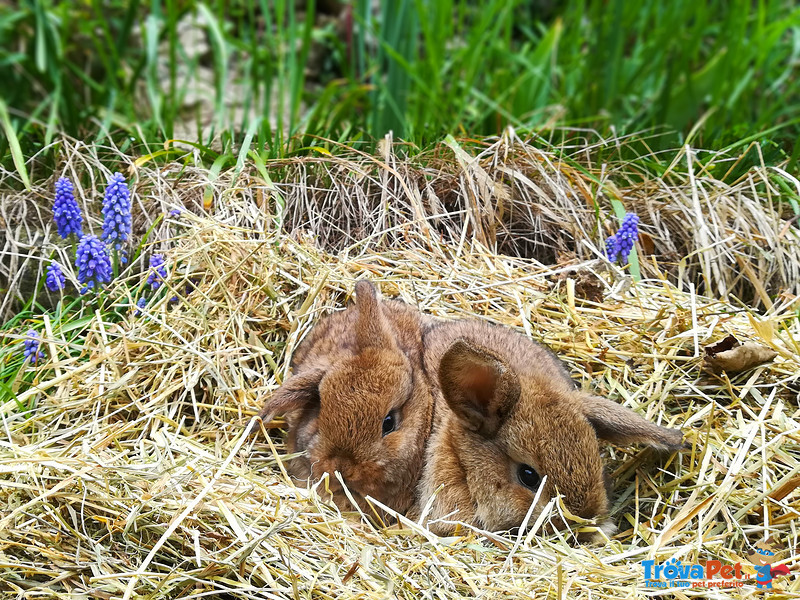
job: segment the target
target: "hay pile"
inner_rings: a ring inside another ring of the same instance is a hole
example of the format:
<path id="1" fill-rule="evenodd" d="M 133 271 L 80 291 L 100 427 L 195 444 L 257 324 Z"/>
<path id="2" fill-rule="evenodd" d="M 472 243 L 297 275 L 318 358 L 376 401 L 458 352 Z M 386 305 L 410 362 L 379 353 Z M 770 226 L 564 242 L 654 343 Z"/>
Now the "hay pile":
<path id="1" fill-rule="evenodd" d="M 374 244 L 341 245 L 333 252 L 316 224 L 287 237 L 282 230 L 292 218 L 291 183 L 266 185 L 247 169 L 233 182 L 201 180 L 199 171 L 185 170 L 169 186 L 169 168 L 159 172 L 139 170 L 141 205 L 200 204 L 207 186 L 218 186 L 211 215 L 187 214 L 159 222 L 159 248 L 166 250 L 170 272 L 167 289 L 138 316 L 133 311 L 135 276 L 113 283 L 104 310 L 86 309 L 84 321 L 32 320 L 46 337 L 47 360 L 26 370 L 33 378 L 15 382 L 17 397 L 0 404 L 3 432 L 0 442 L 0 588 L 27 597 L 62 597 L 67 593 L 101 598 L 202 597 L 212 592 L 230 598 L 456 598 L 461 596 L 607 598 L 645 596 L 642 560 L 740 563 L 753 574 L 745 555 L 755 541 L 773 534 L 785 549 L 797 548 L 800 474 L 800 328 L 794 296 L 785 295 L 760 314 L 674 286 L 657 261 L 645 262 L 650 279 L 635 283 L 600 258 L 547 265 L 533 258 L 500 255 L 490 237 L 478 240 L 479 223 L 452 214 L 449 227 L 462 222 L 460 237 L 397 216 L 397 206 L 386 200 L 367 219 L 348 221 L 372 228 Z M 246 435 L 261 404 L 287 373 L 288 358 L 323 311 L 343 307 L 358 277 L 376 280 L 384 295 L 395 296 L 441 317 L 475 316 L 520 329 L 560 353 L 581 385 L 622 402 L 661 425 L 683 427 L 692 449 L 666 459 L 634 448 L 609 448 L 606 458 L 614 480 L 612 516 L 620 532 L 603 546 L 574 546 L 560 536 L 504 535 L 466 529 L 460 537 L 439 539 L 409 521 L 382 530 L 354 515 L 343 515 L 308 490 L 295 488 L 283 473 L 280 431 Z M 730 334 L 777 351 L 776 360 L 736 376 L 701 372 L 703 347 Z M 306 198 L 321 198 L 356 185 L 359 164 L 333 159 L 323 163 L 333 182 L 327 192 L 305 187 Z M 775 580 L 773 593 L 798 596 L 799 581 L 788 576 Z M 402 182 L 403 167 L 386 163 L 386 194 Z M 4 335 L 2 362 L 19 350 L 19 330 Z M 670 590 L 677 596 L 728 597 L 730 591 Z M 287 220 L 275 222 L 269 209 L 278 201 L 287 204 Z M 597 235 L 572 247 L 578 255 L 600 245 Z M 796 569 L 796 557 L 783 553 L 784 564 Z M 360 165 L 367 178 L 375 160 Z M 776 216 L 768 231 L 783 227 Z M 787 264 L 800 264 L 795 250 Z M 673 198 L 680 188 L 665 188 Z M 755 590 L 754 578 L 743 589 Z"/>
<path id="2" fill-rule="evenodd" d="M 106 177 L 115 170 L 127 171 L 134 179 L 134 233 L 143 237 L 171 207 L 186 206 L 198 214 L 212 214 L 217 221 L 263 232 L 277 227 L 287 235 L 301 236 L 329 252 L 382 251 L 406 244 L 409 231 L 419 236 L 422 247 L 433 251 L 441 244 L 460 247 L 474 239 L 493 253 L 538 260 L 545 264 L 602 258 L 605 238 L 617 230 L 612 204 L 641 216 L 640 261 L 643 275 L 654 279 L 664 274 L 679 288 L 768 309 L 775 295 L 787 292 L 800 296 L 800 182 L 780 166 L 758 166 L 734 176 L 743 158 L 683 148 L 670 163 L 654 153 L 633 162 L 605 162 L 594 156 L 600 150 L 616 149 L 620 154 L 630 140 L 614 139 L 555 148 L 538 139 L 522 141 L 511 128 L 500 138 L 459 143 L 452 139 L 414 156 L 402 156 L 388 138 L 376 157 L 345 147 L 334 156 L 288 158 L 255 165 L 242 164 L 219 175 L 191 163 L 200 159 L 189 152 L 181 162 L 156 165 L 160 152 L 134 161 L 114 148 L 61 139 L 57 142 L 65 160 L 58 173 L 74 179 L 78 200 L 97 230 L 100 196 Z M 6 320 L 34 294 L 44 269 L 42 251 L 56 238 L 51 211 L 55 174 L 44 171 L 34 158 L 28 163 L 32 181 L 40 182 L 33 192 L 21 192 L 17 173 L 0 170 L 0 286 L 11 292 L 0 300 L 0 319 Z M 167 241 L 176 233 L 173 229 L 159 232 Z M 69 263 L 63 252 L 57 258 Z"/>

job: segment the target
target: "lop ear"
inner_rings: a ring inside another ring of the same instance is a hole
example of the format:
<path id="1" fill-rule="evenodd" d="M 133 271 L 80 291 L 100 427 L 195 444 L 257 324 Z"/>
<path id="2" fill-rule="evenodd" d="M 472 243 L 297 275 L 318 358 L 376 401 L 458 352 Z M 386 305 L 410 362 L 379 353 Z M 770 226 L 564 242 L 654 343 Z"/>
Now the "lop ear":
<path id="1" fill-rule="evenodd" d="M 265 404 L 259 414 L 263 421 L 269 421 L 276 415 L 299 409 L 311 404 L 320 402 L 319 385 L 325 373 L 325 369 L 317 368 L 290 377 L 274 392 L 272 396 Z"/>
<path id="2" fill-rule="evenodd" d="M 441 358 L 438 376 L 442 392 L 450 408 L 468 428 L 487 438 L 494 436 L 520 396 L 520 385 L 517 376 L 503 360 L 492 353 L 463 339 L 459 339 L 452 344 Z"/>
<path id="3" fill-rule="evenodd" d="M 606 441 L 618 444 L 630 444 L 635 443 L 647 445 L 662 451 L 677 451 L 688 447 L 683 441 L 683 433 L 678 429 L 674 429 L 658 426 L 643 418 L 631 410 L 607 399 L 598 396 L 586 395 L 582 397 L 581 405 L 584 414 L 594 428 L 598 437 Z"/>
<path id="4" fill-rule="evenodd" d="M 359 351 L 368 348 L 384 348 L 394 346 L 394 340 L 381 309 L 376 288 L 370 281 L 361 279 L 355 284 L 356 300 L 356 305 L 358 312 L 356 324 L 356 341 Z"/>

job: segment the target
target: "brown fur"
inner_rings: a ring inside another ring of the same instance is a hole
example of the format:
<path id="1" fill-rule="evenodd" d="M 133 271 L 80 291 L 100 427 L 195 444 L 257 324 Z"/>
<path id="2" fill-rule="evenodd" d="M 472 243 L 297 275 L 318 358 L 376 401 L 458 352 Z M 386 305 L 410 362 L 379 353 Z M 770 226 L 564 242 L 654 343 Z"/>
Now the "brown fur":
<path id="1" fill-rule="evenodd" d="M 316 325 L 295 353 L 292 365 L 294 373 L 276 392 L 262 410 L 262 418 L 284 413 L 288 424 L 287 450 L 292 453 L 304 453 L 288 462 L 289 474 L 300 480 L 318 480 L 327 472 L 330 476 L 328 486 L 337 505 L 345 511 L 353 508 L 333 473 L 338 470 L 358 505 L 365 509 L 362 497 L 369 495 L 399 512 L 405 512 L 412 506 L 417 482 L 421 473 L 426 443 L 431 430 L 433 401 L 426 381 L 421 375 L 421 341 L 425 318 L 414 308 L 401 302 L 379 300 L 373 284 L 360 280 L 356 285 L 356 303 L 342 311 L 331 314 Z M 392 411 L 399 411 L 399 425 L 396 431 L 382 437 L 383 420 Z"/>
<path id="2" fill-rule="evenodd" d="M 537 493 L 521 484 L 516 471 L 522 462 L 548 478 L 532 515 L 532 523 L 552 496 L 560 492 L 569 511 L 582 517 L 604 519 L 609 510 L 598 438 L 624 443 L 637 442 L 674 451 L 682 447 L 681 431 L 658 427 L 618 404 L 578 391 L 565 368 L 549 350 L 512 330 L 477 321 L 457 321 L 434 326 L 424 335 L 424 369 L 435 396 L 437 421 L 428 447 L 425 471 L 420 481 L 417 512 L 440 487 L 427 518 L 457 520 L 494 531 L 521 526 Z M 451 533 L 454 527 L 441 521 L 429 523 L 431 529 L 441 534 Z"/>

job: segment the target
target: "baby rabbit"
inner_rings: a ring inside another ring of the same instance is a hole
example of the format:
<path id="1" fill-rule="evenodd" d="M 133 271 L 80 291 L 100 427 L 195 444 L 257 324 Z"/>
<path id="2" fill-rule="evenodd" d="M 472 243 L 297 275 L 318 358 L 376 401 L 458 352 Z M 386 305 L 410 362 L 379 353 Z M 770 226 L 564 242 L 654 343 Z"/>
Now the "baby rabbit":
<path id="1" fill-rule="evenodd" d="M 509 329 L 481 322 L 464 320 L 435 325 L 424 335 L 424 367 L 435 396 L 438 423 L 429 443 L 425 469 L 419 484 L 419 507 L 423 507 L 441 484 L 428 515 L 429 520 L 444 519 L 461 521 L 489 530 L 503 530 L 521 526 L 545 474 L 546 482 L 529 522 L 533 523 L 553 494 L 561 493 L 567 510 L 583 518 L 605 518 L 609 507 L 598 439 L 623 444 L 638 442 L 663 450 L 676 451 L 683 447 L 681 431 L 653 425 L 633 412 L 613 402 L 577 390 L 563 364 L 550 350 Z M 454 526 L 441 522 L 428 523 L 432 530 L 442 535 L 452 533 Z M 600 526 L 607 531 L 614 529 L 609 522 Z"/>
<path id="2" fill-rule="evenodd" d="M 266 403 L 260 415 L 265 421 L 283 412 L 288 425 L 287 450 L 292 453 L 305 451 L 306 455 L 291 459 L 288 464 L 289 473 L 298 480 L 317 479 L 327 472 L 334 501 L 343 511 L 353 509 L 333 472 L 339 472 L 357 504 L 364 508 L 363 497 L 369 495 L 399 512 L 407 511 L 413 505 L 416 487 L 422 468 L 425 448 L 432 426 L 432 397 L 421 371 L 421 339 L 425 318 L 414 308 L 399 301 L 379 301 L 375 288 L 369 281 L 361 280 L 355 285 L 356 303 L 345 310 L 331 314 L 314 327 L 295 353 L 292 364 L 294 372 Z"/>

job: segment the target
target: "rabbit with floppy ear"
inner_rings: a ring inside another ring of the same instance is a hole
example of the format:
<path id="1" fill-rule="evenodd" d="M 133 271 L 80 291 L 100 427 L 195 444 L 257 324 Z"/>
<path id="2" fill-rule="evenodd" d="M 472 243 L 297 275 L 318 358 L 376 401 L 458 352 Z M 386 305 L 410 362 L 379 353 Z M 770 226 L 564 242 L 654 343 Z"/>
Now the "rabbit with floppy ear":
<path id="1" fill-rule="evenodd" d="M 417 482 L 421 473 L 425 446 L 431 430 L 433 401 L 427 383 L 421 375 L 421 339 L 426 320 L 415 308 L 401 302 L 379 300 L 375 286 L 363 279 L 355 285 L 356 303 L 345 310 L 331 314 L 316 325 L 297 350 L 293 360 L 293 373 L 265 404 L 261 416 L 266 420 L 277 414 L 285 414 L 288 427 L 287 450 L 305 453 L 289 461 L 288 470 L 294 478 L 318 480 L 327 472 L 334 501 L 343 511 L 353 508 L 334 473 L 338 471 L 355 501 L 365 510 L 364 496 L 371 496 L 398 512 L 404 512 L 412 506 Z"/>
<path id="2" fill-rule="evenodd" d="M 428 514 L 430 529 L 443 535 L 453 532 L 454 526 L 442 520 L 462 521 L 488 530 L 502 530 L 521 526 L 546 475 L 545 482 L 529 523 L 533 523 L 550 498 L 558 492 L 571 514 L 600 521 L 602 530 L 614 530 L 606 520 L 609 508 L 599 440 L 623 444 L 640 443 L 671 452 L 683 448 L 681 431 L 657 426 L 616 403 L 577 390 L 560 360 L 548 349 L 509 329 L 476 321 L 456 321 L 432 327 L 424 336 L 424 368 L 435 395 L 438 422 L 427 449 L 426 467 L 419 484 L 417 513 L 438 489 Z"/>

